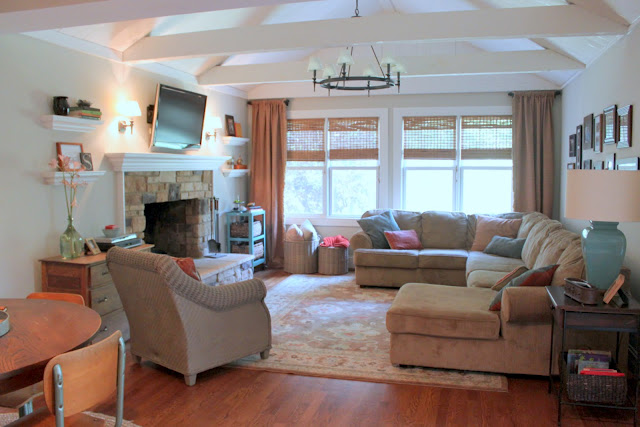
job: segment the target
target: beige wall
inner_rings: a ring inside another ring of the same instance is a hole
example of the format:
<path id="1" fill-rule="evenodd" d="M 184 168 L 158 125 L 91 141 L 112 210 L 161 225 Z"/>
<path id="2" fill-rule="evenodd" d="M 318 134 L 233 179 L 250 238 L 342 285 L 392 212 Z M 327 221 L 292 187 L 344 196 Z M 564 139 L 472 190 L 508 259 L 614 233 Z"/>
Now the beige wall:
<path id="1" fill-rule="evenodd" d="M 640 113 L 640 86 L 638 82 L 638 72 L 640 68 L 640 27 L 636 26 L 632 32 L 613 46 L 583 73 L 566 87 L 563 92 L 563 120 L 561 146 L 562 158 L 561 165 L 561 220 L 569 229 L 578 232 L 589 224 L 585 221 L 572 220 L 564 218 L 564 195 L 566 179 L 566 165 L 569 161 L 568 154 L 568 135 L 575 133 L 577 125 L 582 124 L 584 116 L 591 113 L 599 113 L 608 106 L 616 103 L 618 107 L 633 104 L 636 109 L 634 116 L 632 148 L 616 149 L 614 145 L 605 145 L 603 154 L 595 154 L 591 151 L 585 151 L 584 159 L 604 160 L 605 154 L 614 153 L 620 157 L 640 157 L 640 131 L 638 118 Z M 618 227 L 625 233 L 627 240 L 627 253 L 625 264 L 632 269 L 632 288 L 635 295 L 640 297 L 640 223 L 623 223 Z M 610 189 L 623 194 L 625 189 Z"/>
<path id="2" fill-rule="evenodd" d="M 0 181 L 2 185 L 0 192 L 0 297 L 21 297 L 41 287 L 39 259 L 59 254 L 58 240 L 67 223 L 62 187 L 43 185 L 40 173 L 50 170 L 46 163 L 55 156 L 55 142 L 82 142 L 85 152 L 92 153 L 95 169 L 108 171 L 100 180 L 81 190 L 78 199 L 79 205 L 74 214 L 76 227 L 83 236 L 99 236 L 104 225 L 115 222 L 115 178 L 105 157 L 104 152 L 148 152 L 149 127 L 145 117 L 136 118 L 134 133 L 118 134 L 117 126 L 116 102 L 123 97 L 138 101 L 144 115 L 147 105 L 154 103 L 156 83 L 163 83 L 198 92 L 202 90 L 165 77 L 125 66 L 56 46 L 24 36 L 0 36 L 0 77 L 2 81 L 2 102 L 0 106 Z M 68 95 L 73 105 L 78 98 L 90 100 L 103 111 L 105 124 L 87 134 L 47 130 L 38 123 L 41 115 L 51 114 L 51 96 Z M 213 115 L 232 114 L 243 126 L 243 132 L 248 133 L 246 100 L 210 91 L 205 130 Z M 221 210 L 229 210 L 236 195 L 246 198 L 247 178 L 225 178 L 217 170 L 214 176 L 214 195 L 221 198 Z M 223 147 L 221 141 L 205 143 L 205 148 L 196 155 L 241 154 L 247 162 L 246 148 Z"/>

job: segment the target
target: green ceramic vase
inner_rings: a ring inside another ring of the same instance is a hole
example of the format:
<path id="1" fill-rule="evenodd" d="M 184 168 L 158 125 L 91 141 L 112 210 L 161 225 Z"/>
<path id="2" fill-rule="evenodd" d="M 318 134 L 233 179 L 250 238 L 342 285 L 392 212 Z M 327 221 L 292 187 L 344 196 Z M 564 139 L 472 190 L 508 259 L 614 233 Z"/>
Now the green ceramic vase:
<path id="1" fill-rule="evenodd" d="M 66 229 L 60 237 L 60 253 L 64 259 L 71 259 L 79 257 L 84 254 L 84 239 L 73 226 L 73 218 L 69 217 L 68 220 L 68 225 Z"/>

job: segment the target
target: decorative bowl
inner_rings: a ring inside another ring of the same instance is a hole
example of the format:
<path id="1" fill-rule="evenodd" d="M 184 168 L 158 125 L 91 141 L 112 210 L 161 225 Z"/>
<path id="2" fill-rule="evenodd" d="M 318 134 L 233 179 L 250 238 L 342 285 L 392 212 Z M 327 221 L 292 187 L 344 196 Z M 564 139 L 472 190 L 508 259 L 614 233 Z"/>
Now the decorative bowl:
<path id="1" fill-rule="evenodd" d="M 114 238 L 119 236 L 120 234 L 120 228 L 113 228 L 111 229 L 103 229 L 103 233 L 106 237 L 110 238 Z"/>

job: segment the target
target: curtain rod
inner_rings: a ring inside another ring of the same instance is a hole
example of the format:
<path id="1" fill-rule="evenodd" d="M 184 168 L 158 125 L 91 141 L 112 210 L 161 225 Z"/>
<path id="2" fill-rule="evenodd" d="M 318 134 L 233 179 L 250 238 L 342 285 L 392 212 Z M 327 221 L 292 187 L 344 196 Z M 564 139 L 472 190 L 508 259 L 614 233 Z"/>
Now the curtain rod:
<path id="1" fill-rule="evenodd" d="M 288 106 L 290 101 L 289 99 L 285 99 L 284 102 L 286 106 Z M 252 105 L 252 101 L 247 101 L 248 106 L 249 105 Z"/>
<path id="2" fill-rule="evenodd" d="M 555 91 L 554 95 L 557 96 L 561 95 L 563 93 L 560 91 Z M 514 92 L 510 92 L 509 91 L 508 96 L 512 97 L 514 96 Z"/>

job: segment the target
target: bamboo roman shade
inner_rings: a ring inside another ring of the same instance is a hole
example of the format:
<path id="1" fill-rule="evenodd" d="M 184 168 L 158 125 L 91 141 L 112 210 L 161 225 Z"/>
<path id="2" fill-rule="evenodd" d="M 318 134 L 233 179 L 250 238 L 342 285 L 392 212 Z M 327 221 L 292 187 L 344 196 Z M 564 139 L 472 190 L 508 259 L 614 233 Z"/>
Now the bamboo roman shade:
<path id="1" fill-rule="evenodd" d="M 461 116 L 461 159 L 512 159 L 512 116 L 499 116 Z"/>
<path id="2" fill-rule="evenodd" d="M 378 159 L 379 146 L 378 123 L 379 119 L 376 117 L 366 117 L 362 118 L 329 118 L 329 158 L 333 160 L 360 159 Z"/>
<path id="3" fill-rule="evenodd" d="M 325 161 L 324 131 L 324 125 L 325 119 L 291 119 L 287 121 L 287 161 Z"/>
<path id="4" fill-rule="evenodd" d="M 456 116 L 421 116 L 419 117 L 404 117 L 403 135 L 404 159 L 435 159 L 454 160 L 456 157 Z"/>

